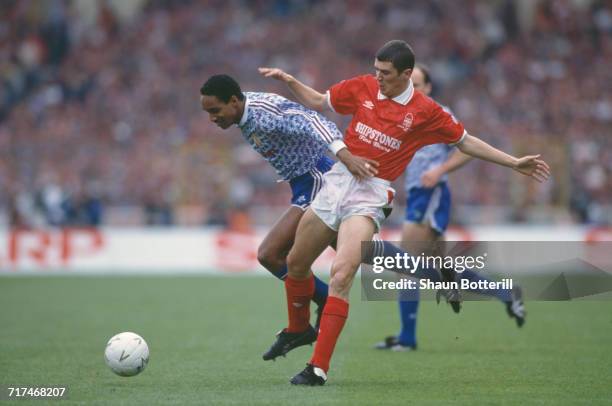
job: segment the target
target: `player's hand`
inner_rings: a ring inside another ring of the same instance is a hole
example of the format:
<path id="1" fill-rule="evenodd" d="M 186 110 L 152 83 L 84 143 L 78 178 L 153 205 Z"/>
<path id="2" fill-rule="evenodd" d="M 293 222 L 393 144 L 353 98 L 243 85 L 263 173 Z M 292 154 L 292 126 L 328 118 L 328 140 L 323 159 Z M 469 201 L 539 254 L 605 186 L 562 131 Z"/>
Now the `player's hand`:
<path id="1" fill-rule="evenodd" d="M 549 165 L 544 161 L 540 159 L 540 155 L 533 155 L 529 156 L 526 156 L 519 158 L 515 165 L 514 169 L 519 172 L 525 175 L 533 178 L 539 182 L 543 182 L 549 178 L 551 173 Z"/>
<path id="2" fill-rule="evenodd" d="M 359 157 L 352 154 L 347 148 L 343 148 L 336 155 L 338 158 L 357 179 L 360 180 L 370 177 L 376 176 L 378 172 L 379 163 L 371 159 Z"/>
<path id="3" fill-rule="evenodd" d="M 443 175 L 439 169 L 439 167 L 435 167 L 428 170 L 422 174 L 421 179 L 421 184 L 426 188 L 433 188 L 438 184 L 441 177 Z"/>
<path id="4" fill-rule="evenodd" d="M 260 67 L 258 70 L 260 74 L 267 78 L 271 78 L 285 82 L 289 82 L 293 77 L 279 68 Z"/>

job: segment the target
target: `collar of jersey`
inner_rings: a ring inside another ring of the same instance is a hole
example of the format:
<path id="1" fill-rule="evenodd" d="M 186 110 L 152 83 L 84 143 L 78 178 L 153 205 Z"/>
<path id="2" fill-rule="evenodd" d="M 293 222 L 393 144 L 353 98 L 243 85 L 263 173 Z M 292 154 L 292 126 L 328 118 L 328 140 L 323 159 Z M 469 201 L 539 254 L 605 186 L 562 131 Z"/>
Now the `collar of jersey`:
<path id="1" fill-rule="evenodd" d="M 407 88 L 399 95 L 393 98 L 392 100 L 398 103 L 406 106 L 413 96 L 414 92 L 414 87 L 412 81 L 413 80 L 409 80 L 409 83 Z M 380 92 L 380 89 L 378 92 L 378 97 L 377 95 L 378 100 L 383 100 L 388 98 Z"/>
<path id="2" fill-rule="evenodd" d="M 245 105 L 244 109 L 243 114 L 238 124 L 240 127 L 244 126 L 247 120 L 248 116 L 248 107 L 249 101 L 247 96 L 245 93 Z"/>

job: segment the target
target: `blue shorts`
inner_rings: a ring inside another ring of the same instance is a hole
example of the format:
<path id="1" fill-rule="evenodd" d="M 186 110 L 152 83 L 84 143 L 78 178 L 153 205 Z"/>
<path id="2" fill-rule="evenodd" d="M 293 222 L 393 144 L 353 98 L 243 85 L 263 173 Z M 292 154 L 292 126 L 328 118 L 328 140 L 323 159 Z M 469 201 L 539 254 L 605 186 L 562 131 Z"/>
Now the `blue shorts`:
<path id="1" fill-rule="evenodd" d="M 331 169 L 335 161 L 324 155 L 317 163 L 315 167 L 310 171 L 304 174 L 294 178 L 289 181 L 292 192 L 291 205 L 306 210 L 310 205 L 312 201 L 323 185 L 323 174 Z"/>
<path id="2" fill-rule="evenodd" d="M 422 224 L 422 223 L 429 224 L 431 228 L 440 234 L 443 234 L 448 226 L 450 218 L 451 198 L 451 194 L 446 182 L 443 182 L 432 188 L 413 187 L 408 191 L 406 213 L 406 222 Z"/>

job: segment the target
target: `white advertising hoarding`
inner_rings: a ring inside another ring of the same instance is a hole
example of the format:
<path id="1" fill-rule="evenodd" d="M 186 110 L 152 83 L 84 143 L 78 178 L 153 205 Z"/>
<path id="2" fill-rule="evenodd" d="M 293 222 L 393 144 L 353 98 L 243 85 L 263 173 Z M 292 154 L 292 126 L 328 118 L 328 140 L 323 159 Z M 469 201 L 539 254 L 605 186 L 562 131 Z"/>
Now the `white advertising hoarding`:
<path id="1" fill-rule="evenodd" d="M 65 272 L 70 273 L 219 273 L 224 274 L 263 271 L 257 260 L 257 249 L 265 234 L 265 230 L 241 233 L 209 228 L 196 229 L 186 228 L 162 228 L 110 229 L 73 228 L 58 230 L 0 230 L 0 274 L 45 273 Z M 606 229 L 590 230 L 577 227 L 552 228 L 546 227 L 481 227 L 470 229 L 452 229 L 448 236 L 450 240 L 521 241 L 548 241 L 553 240 L 582 241 L 612 240 L 612 233 Z M 318 271 L 327 271 L 335 254 L 329 248 L 316 263 L 314 269 Z M 383 231 L 382 237 L 390 242 L 399 240 L 398 230 Z"/>

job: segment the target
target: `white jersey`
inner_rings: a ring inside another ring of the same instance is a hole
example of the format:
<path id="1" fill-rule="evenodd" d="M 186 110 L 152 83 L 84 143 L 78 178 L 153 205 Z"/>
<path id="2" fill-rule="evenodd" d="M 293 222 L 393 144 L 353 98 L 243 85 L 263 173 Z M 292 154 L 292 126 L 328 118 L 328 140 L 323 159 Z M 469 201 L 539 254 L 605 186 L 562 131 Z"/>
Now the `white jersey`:
<path id="1" fill-rule="evenodd" d="M 268 93 L 245 92 L 246 99 L 244 113 L 238 125 L 243 136 L 252 147 L 273 166 L 279 176 L 287 181 L 311 171 L 326 153 L 326 149 L 336 142 L 341 142 L 343 136 L 334 123 L 322 115 L 299 104 L 276 94 Z"/>

